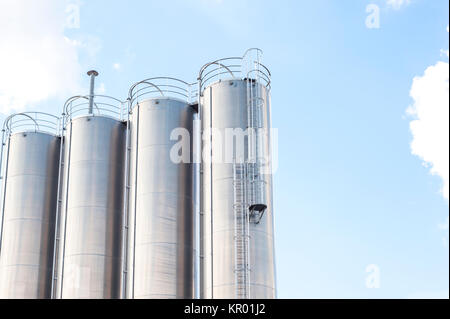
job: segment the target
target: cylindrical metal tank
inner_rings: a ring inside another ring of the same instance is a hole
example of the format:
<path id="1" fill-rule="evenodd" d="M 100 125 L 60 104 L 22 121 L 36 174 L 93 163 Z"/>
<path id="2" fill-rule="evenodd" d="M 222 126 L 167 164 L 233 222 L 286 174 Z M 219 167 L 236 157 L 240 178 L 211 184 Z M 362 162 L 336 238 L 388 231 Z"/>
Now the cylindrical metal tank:
<path id="1" fill-rule="evenodd" d="M 131 140 L 129 192 L 128 229 L 127 298 L 136 298 L 186 299 L 193 298 L 194 276 L 194 263 L 193 168 L 191 160 L 192 133 L 194 109 L 189 105 L 190 85 L 182 81 L 170 78 L 152 78 L 135 84 L 130 90 L 131 112 Z"/>
<path id="2" fill-rule="evenodd" d="M 64 163 L 64 186 L 61 193 L 62 201 L 58 235 L 59 241 L 58 254 L 56 298 L 71 299 L 110 299 L 121 298 L 123 216 L 125 184 L 126 122 L 122 121 L 123 113 L 121 102 L 110 98 L 104 101 L 105 97 L 98 96 L 94 98 L 94 114 L 85 114 L 91 97 L 78 97 L 70 99 L 66 104 L 66 121 L 64 127 L 65 150 Z M 115 109 L 111 105 L 118 105 Z"/>
<path id="3" fill-rule="evenodd" d="M 2 156 L 4 166 L 2 204 L 2 221 L 0 253 L 0 299 L 43 299 L 51 297 L 54 238 L 60 151 L 59 119 L 51 115 L 37 112 L 33 113 L 22 113 L 11 116 L 5 121 L 3 144 L 5 151 Z"/>
<path id="4" fill-rule="evenodd" d="M 202 124 L 203 156 L 201 177 L 201 298 L 276 298 L 274 247 L 273 236 L 272 174 L 267 168 L 270 161 L 270 72 L 257 60 L 253 60 L 245 66 L 246 60 L 245 58 L 231 58 L 215 61 L 206 65 L 202 70 L 199 77 L 201 94 L 199 107 Z M 231 149 L 227 145 L 227 136 L 237 133 Z M 245 133 L 239 145 L 237 137 L 241 131 Z"/>

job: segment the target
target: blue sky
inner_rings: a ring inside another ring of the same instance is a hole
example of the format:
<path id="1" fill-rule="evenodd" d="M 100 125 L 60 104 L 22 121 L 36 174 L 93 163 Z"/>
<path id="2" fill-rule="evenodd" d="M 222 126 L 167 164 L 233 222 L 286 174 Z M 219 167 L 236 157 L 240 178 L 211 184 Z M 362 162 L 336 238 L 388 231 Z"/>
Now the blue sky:
<path id="1" fill-rule="evenodd" d="M 260 47 L 264 52 L 264 62 L 272 72 L 272 104 L 273 126 L 279 130 L 279 167 L 274 179 L 274 194 L 278 296 L 284 298 L 378 298 L 449 297 L 448 199 L 441 195 L 443 179 L 424 166 L 421 158 L 412 154 L 410 123 L 413 119 L 406 111 L 414 102 L 410 95 L 414 77 L 423 75 L 426 69 L 440 61 L 448 62 L 448 57 L 440 50 L 448 50 L 448 0 L 387 1 L 383 0 L 261 1 L 232 0 L 144 1 L 66 1 L 79 7 L 79 25 L 69 18 L 72 11 L 64 1 L 44 0 L 38 6 L 19 1 L 5 0 L 0 7 L 0 118 L 14 110 L 41 110 L 60 113 L 65 99 L 74 93 L 87 93 L 88 78 L 83 74 L 93 67 L 100 72 L 99 84 L 106 94 L 125 99 L 132 83 L 152 76 L 172 76 L 194 82 L 202 64 L 218 58 L 241 55 L 249 47 Z M 366 288 L 366 266 L 376 264 L 379 270 L 380 288 Z M 379 7 L 379 28 L 368 28 L 366 6 L 372 3 Z M 432 137 L 427 143 L 443 150 L 448 165 L 448 147 Z M 28 52 L 26 69 L 16 55 L 21 51 Z M 2 15 L 9 4 L 9 16 Z M 447 63 L 447 96 L 448 102 L 448 67 Z M 49 45 L 41 46 L 46 38 Z M 397 1 L 399 6 L 388 5 Z"/>

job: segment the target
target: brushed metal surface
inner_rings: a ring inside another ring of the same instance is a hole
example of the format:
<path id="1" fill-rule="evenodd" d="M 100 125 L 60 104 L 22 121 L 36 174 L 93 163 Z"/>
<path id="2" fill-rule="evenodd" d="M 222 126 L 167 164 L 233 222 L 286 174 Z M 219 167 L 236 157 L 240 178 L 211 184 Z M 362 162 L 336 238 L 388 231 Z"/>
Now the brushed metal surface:
<path id="1" fill-rule="evenodd" d="M 126 123 L 107 117 L 99 116 L 84 116 L 73 119 L 66 132 L 65 161 L 63 212 L 61 219 L 61 245 L 59 250 L 58 285 L 58 297 L 71 299 L 76 298 L 101 299 L 120 298 L 121 283 L 123 206 L 123 196 L 124 192 Z"/>
<path id="2" fill-rule="evenodd" d="M 39 299 L 50 298 L 51 292 L 53 253 L 58 177 L 60 138 L 50 134 L 35 132 L 14 133 L 9 140 L 9 150 L 5 201 L 4 206 L 4 218 L 0 260 L 0 299 Z"/>
<path id="3" fill-rule="evenodd" d="M 234 236 L 235 224 L 233 206 L 234 202 L 233 169 L 233 163 L 211 163 L 210 159 L 202 162 L 201 187 L 201 257 L 200 267 L 201 271 L 201 298 L 236 298 L 235 261 L 235 247 Z M 259 224 L 250 223 L 250 240 L 249 244 L 250 262 L 250 298 L 275 298 L 275 269 L 273 235 L 272 176 L 268 174 L 263 176 L 266 183 L 265 194 L 267 210 Z M 248 127 L 247 116 L 247 82 L 243 80 L 224 80 L 206 87 L 201 98 L 202 131 L 213 128 L 225 136 L 225 128 L 240 128 L 245 131 Z M 264 86 L 260 86 L 264 101 L 262 115 L 262 126 L 270 129 L 270 97 Z M 212 139 L 212 153 L 223 147 Z M 268 137 L 262 144 L 264 154 L 268 156 Z M 246 145 L 244 154 L 249 154 Z"/>
<path id="4" fill-rule="evenodd" d="M 193 110 L 185 102 L 168 98 L 147 99 L 134 107 L 131 122 L 131 153 L 130 182 L 131 186 L 130 199 L 129 222 L 128 261 L 127 298 L 193 298 L 194 249 L 193 244 L 193 165 L 189 163 L 175 163 L 171 161 L 170 152 L 173 145 L 178 142 L 170 139 L 172 129 L 185 128 L 189 134 L 189 144 L 192 145 Z"/>

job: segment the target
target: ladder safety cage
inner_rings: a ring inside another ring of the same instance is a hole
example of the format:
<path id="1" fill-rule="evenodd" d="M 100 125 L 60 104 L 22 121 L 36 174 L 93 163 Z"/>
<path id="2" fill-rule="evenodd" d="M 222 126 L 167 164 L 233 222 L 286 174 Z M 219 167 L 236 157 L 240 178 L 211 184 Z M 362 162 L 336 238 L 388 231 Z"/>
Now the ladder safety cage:
<path id="1" fill-rule="evenodd" d="M 247 163 L 248 167 L 249 193 L 249 207 L 250 221 L 256 224 L 259 224 L 267 208 L 265 196 L 266 184 L 263 173 L 262 167 L 264 164 L 265 155 L 264 145 L 262 141 L 264 132 L 263 114 L 266 102 L 266 98 L 263 96 L 262 87 L 258 83 L 265 83 L 268 78 L 270 86 L 270 72 L 261 63 L 262 51 L 258 49 L 249 49 L 244 56 L 244 67 L 246 71 L 247 87 L 247 108 L 249 137 L 248 142 L 249 158 Z"/>

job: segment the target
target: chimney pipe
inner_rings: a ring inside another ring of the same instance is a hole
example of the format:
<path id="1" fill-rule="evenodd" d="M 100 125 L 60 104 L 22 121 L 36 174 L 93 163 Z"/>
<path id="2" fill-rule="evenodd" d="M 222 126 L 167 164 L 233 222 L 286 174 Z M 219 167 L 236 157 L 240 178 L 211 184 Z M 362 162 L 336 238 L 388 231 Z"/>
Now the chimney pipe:
<path id="1" fill-rule="evenodd" d="M 95 79 L 99 74 L 97 71 L 93 70 L 89 71 L 86 75 L 90 76 L 90 86 L 89 105 L 89 114 L 93 114 L 94 95 Z"/>

